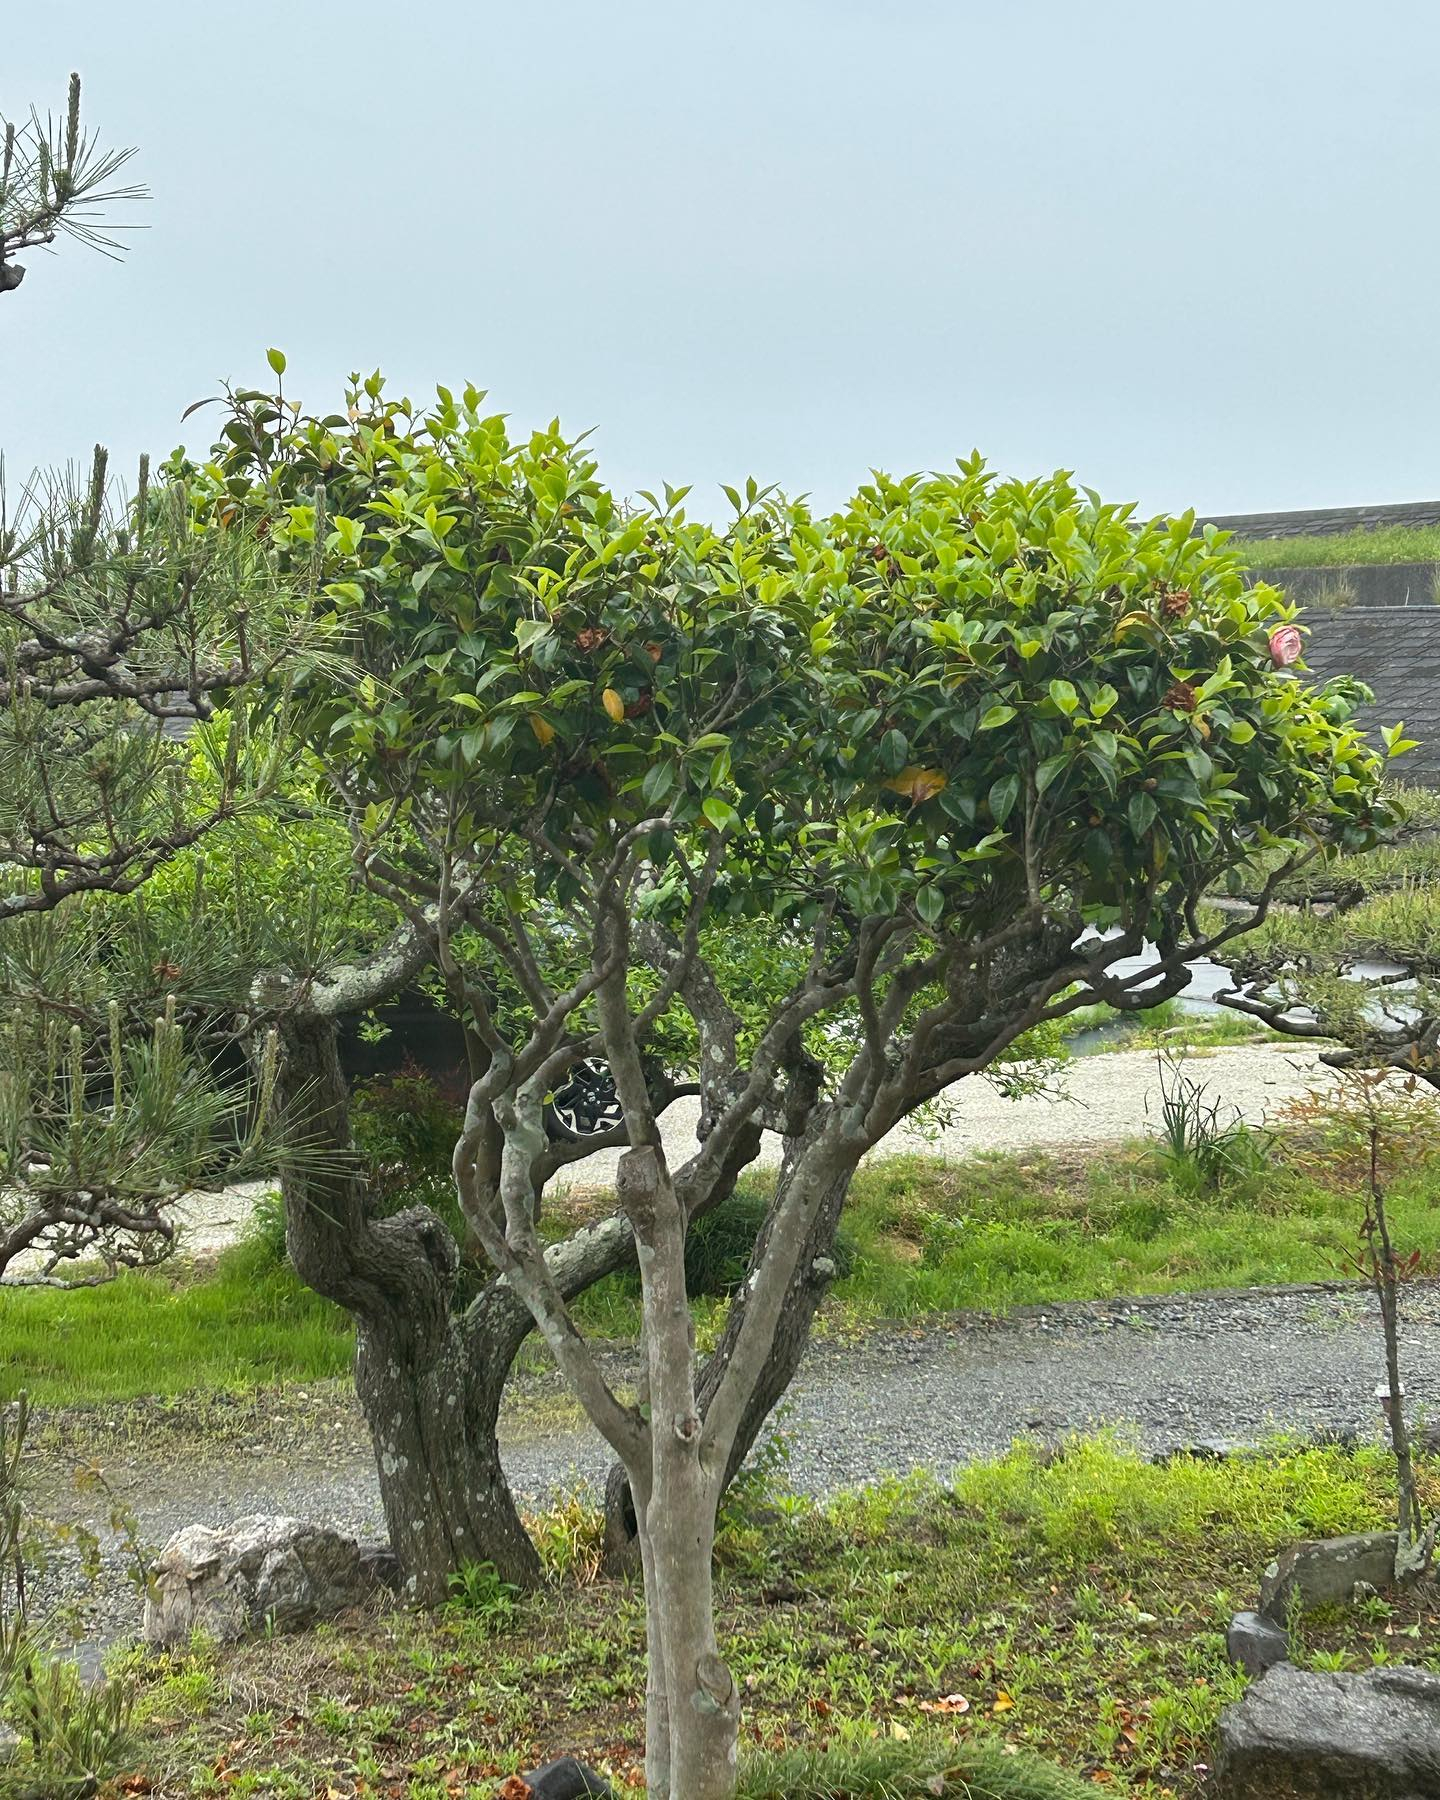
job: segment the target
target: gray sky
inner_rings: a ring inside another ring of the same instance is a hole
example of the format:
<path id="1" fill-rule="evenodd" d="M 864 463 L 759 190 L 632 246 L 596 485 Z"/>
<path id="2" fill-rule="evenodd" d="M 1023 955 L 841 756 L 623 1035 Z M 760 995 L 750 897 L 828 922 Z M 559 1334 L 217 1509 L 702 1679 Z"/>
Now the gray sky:
<path id="1" fill-rule="evenodd" d="M 0 113 L 61 102 L 68 69 L 82 71 L 89 118 L 111 142 L 140 146 L 134 169 L 154 191 L 123 265 L 75 249 L 31 255 L 24 289 L 0 300 L 0 438 L 12 476 L 107 442 L 123 461 L 179 442 L 181 409 L 225 379 L 259 382 L 269 344 L 290 355 L 289 391 L 328 411 L 348 370 L 381 366 L 403 393 L 474 380 L 520 422 L 596 426 L 603 471 L 618 488 L 760 476 L 835 502 L 868 470 L 943 466 L 974 445 L 1014 473 L 1068 466 L 1110 498 L 1137 498 L 1146 510 L 1320 505 L 1440 495 L 1440 349 L 1440 7 L 1431 0 L 1090 0 L 890 0 L 609 0 L 428 1 L 248 0 L 242 5 L 0 2 Z M 184 428 L 192 443 L 208 442 L 205 413 Z"/>

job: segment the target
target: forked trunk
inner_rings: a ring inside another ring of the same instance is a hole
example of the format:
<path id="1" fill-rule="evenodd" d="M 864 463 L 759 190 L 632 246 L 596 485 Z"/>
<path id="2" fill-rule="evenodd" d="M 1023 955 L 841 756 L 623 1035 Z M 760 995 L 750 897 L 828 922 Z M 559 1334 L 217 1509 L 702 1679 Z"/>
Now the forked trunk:
<path id="1" fill-rule="evenodd" d="M 795 1377 L 807 1347 L 814 1316 L 836 1273 L 834 1254 L 838 1230 L 853 1171 L 848 1169 L 824 1190 L 811 1218 L 804 1246 L 787 1289 L 780 1319 L 758 1378 L 748 1398 L 722 1480 L 722 1493 L 734 1480 L 774 1408 Z M 698 1391 L 703 1416 L 725 1373 L 739 1337 L 750 1289 L 747 1281 L 733 1298 L 723 1331 L 701 1374 Z M 768 1220 L 759 1235 L 749 1263 L 752 1270 L 760 1267 L 766 1255 L 770 1229 Z"/>
<path id="2" fill-rule="evenodd" d="M 722 1496 L 739 1471 L 774 1408 L 794 1378 L 805 1353 L 814 1316 L 833 1279 L 835 1241 L 852 1174 L 848 1172 L 832 1181 L 813 1213 L 805 1246 L 789 1286 L 778 1328 L 758 1380 L 748 1400 L 722 1480 Z M 616 1463 L 609 1472 L 604 1496 L 606 1565 L 614 1574 L 633 1570 L 639 1559 L 637 1514 L 624 1468 Z M 701 1372 L 697 1391 L 702 1417 L 725 1374 L 744 1319 L 748 1286 L 742 1285 L 731 1301 L 723 1333 Z M 768 1222 L 758 1237 L 750 1262 L 751 1269 L 758 1267 L 765 1254 L 769 1233 Z M 781 1174 L 779 1196 L 783 1196 L 790 1173 Z"/>

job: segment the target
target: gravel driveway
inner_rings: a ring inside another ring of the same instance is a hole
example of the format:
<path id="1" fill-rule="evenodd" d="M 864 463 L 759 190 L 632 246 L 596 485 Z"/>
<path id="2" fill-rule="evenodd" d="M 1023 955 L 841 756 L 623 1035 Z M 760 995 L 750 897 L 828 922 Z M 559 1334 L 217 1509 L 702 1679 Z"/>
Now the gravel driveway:
<path id="1" fill-rule="evenodd" d="M 813 1346 L 782 1408 L 779 1425 L 791 1447 L 784 1483 L 815 1496 L 923 1466 L 944 1476 L 964 1462 L 1004 1451 L 1017 1436 L 1054 1443 L 1070 1432 L 1117 1426 L 1151 1452 L 1213 1444 L 1241 1444 L 1320 1429 L 1379 1434 L 1374 1388 L 1382 1368 L 1379 1326 L 1368 1294 L 1334 1285 L 1057 1306 L 998 1321 L 969 1317 Z M 369 1536 L 381 1535 L 382 1520 L 368 1440 L 346 1383 L 255 1396 L 193 1414 L 180 1402 L 40 1419 L 33 1454 L 48 1511 L 104 1529 L 108 1500 L 70 1491 L 62 1470 L 94 1456 L 117 1496 L 135 1510 L 145 1539 L 157 1545 L 186 1522 L 223 1523 L 252 1512 L 290 1512 Z M 502 1433 L 507 1470 L 518 1495 L 531 1504 L 602 1479 L 608 1461 L 602 1442 L 568 1410 L 554 1375 L 517 1381 Z M 1404 1359 L 1412 1405 L 1440 1418 L 1440 1289 L 1426 1284 L 1405 1294 Z M 108 1638 L 135 1627 L 138 1606 L 117 1576 L 110 1576 L 91 1608 L 90 1631 Z M 612 1375 L 624 1380 L 626 1358 L 615 1356 Z"/>

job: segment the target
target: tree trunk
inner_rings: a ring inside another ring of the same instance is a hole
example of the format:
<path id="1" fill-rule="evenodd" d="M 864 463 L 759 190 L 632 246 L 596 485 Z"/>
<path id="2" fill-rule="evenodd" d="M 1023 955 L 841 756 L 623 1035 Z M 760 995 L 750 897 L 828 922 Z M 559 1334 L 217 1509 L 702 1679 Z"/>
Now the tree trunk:
<path id="1" fill-rule="evenodd" d="M 791 1383 L 807 1347 L 814 1316 L 834 1276 L 833 1250 L 852 1174 L 848 1172 L 828 1187 L 813 1215 L 804 1250 L 787 1292 L 783 1313 L 759 1379 L 746 1406 L 722 1480 L 722 1496 L 739 1471 L 773 1409 Z M 614 1574 L 633 1572 L 640 1560 L 638 1520 L 625 1470 L 617 1462 L 609 1472 L 604 1496 L 606 1568 Z M 730 1302 L 724 1331 L 701 1372 L 697 1391 L 702 1417 L 722 1379 L 743 1324 L 748 1287 L 743 1283 Z M 758 1267 L 765 1253 L 769 1235 L 768 1219 L 751 1254 L 750 1268 Z M 779 1178 L 781 1196 L 790 1177 L 794 1159 L 788 1158 Z"/>
<path id="2" fill-rule="evenodd" d="M 736 1684 L 719 1651 L 714 1625 L 712 1561 L 716 1497 L 692 1445 L 656 1436 L 654 1499 L 641 1510 L 639 1534 L 647 1591 L 647 1643 L 653 1684 L 656 1658 L 660 1659 L 664 1697 L 647 1699 L 647 1723 L 663 1734 L 647 1742 L 647 1792 L 674 1800 L 729 1800 L 736 1786 L 740 1705 Z"/>
<path id="3" fill-rule="evenodd" d="M 363 1178 L 351 1148 L 347 1088 L 339 1064 L 335 1022 L 296 1013 L 283 1023 L 284 1053 L 276 1088 L 298 1147 L 282 1174 L 288 1250 L 302 1281 L 347 1309 L 357 1321 L 356 1389 L 373 1438 L 384 1510 L 407 1597 L 420 1604 L 437 1604 L 447 1596 L 450 1576 L 468 1563 L 491 1562 L 503 1580 L 531 1586 L 540 1578 L 539 1560 L 520 1521 L 500 1463 L 496 1427 L 503 1384 L 524 1330 L 515 1331 L 514 1307 L 474 1307 L 461 1319 L 451 1312 L 459 1256 L 448 1228 L 429 1208 L 415 1207 L 383 1220 L 369 1217 Z"/>
<path id="4" fill-rule="evenodd" d="M 722 1494 L 736 1476 L 774 1408 L 791 1383 L 805 1354 L 814 1317 L 836 1273 L 833 1250 L 853 1171 L 848 1170 L 826 1189 L 812 1217 L 804 1246 L 786 1294 L 782 1314 L 764 1366 L 747 1403 L 723 1477 Z M 703 1416 L 727 1368 L 744 1320 L 749 1288 L 745 1283 L 731 1301 L 724 1330 L 700 1375 L 699 1396 Z M 768 1219 L 758 1236 L 750 1267 L 757 1268 L 764 1259 L 770 1230 Z M 782 1187 L 789 1177 L 788 1170 L 781 1175 Z"/>
<path id="5" fill-rule="evenodd" d="M 442 1343 L 419 1356 L 407 1334 L 372 1322 L 360 1323 L 356 1365 L 356 1389 L 371 1432 L 390 1542 L 401 1567 L 405 1596 L 416 1604 L 437 1605 L 449 1595 L 451 1577 L 471 1564 L 491 1563 L 500 1579 L 524 1588 L 536 1585 L 541 1577 L 539 1558 L 520 1519 L 500 1459 L 496 1432 L 499 1406 L 511 1359 L 495 1364 L 475 1358 L 461 1320 L 455 1320 Z"/>

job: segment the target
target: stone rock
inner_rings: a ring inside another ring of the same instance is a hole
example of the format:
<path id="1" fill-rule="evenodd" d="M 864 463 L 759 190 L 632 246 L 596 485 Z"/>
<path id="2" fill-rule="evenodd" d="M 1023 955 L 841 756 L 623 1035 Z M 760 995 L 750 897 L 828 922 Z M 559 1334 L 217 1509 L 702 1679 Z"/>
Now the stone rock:
<path id="1" fill-rule="evenodd" d="M 534 1800 L 607 1800 L 615 1800 L 614 1790 L 598 1773 L 582 1764 L 574 1756 L 566 1756 L 521 1776 Z"/>
<path id="2" fill-rule="evenodd" d="M 1242 1611 L 1234 1616 L 1227 1631 L 1227 1651 L 1230 1661 L 1242 1667 L 1252 1678 L 1261 1676 L 1278 1664 L 1289 1660 L 1289 1639 L 1285 1630 L 1261 1614 L 1251 1611 Z"/>
<path id="3" fill-rule="evenodd" d="M 1407 1667 L 1378 1668 L 1356 1673 L 1306 1673 L 1287 1663 L 1275 1667 L 1221 1715 L 1217 1761 L 1211 1791 L 1217 1800 L 1440 1800 L 1440 1676 Z"/>
<path id="4" fill-rule="evenodd" d="M 293 1632 L 355 1606 L 373 1601 L 385 1587 L 394 1585 L 397 1572 L 390 1551 L 376 1546 L 361 1547 L 354 1538 L 326 1527 L 279 1515 L 252 1515 L 223 1530 L 192 1524 L 172 1536 L 152 1567 L 152 1587 L 145 1606 L 143 1634 L 147 1642 L 167 1647 L 185 1642 L 197 1629 L 221 1641 L 231 1641 L 262 1628 Z"/>
<path id="5" fill-rule="evenodd" d="M 1359 1582 L 1380 1592 L 1393 1585 L 1398 1536 L 1396 1532 L 1375 1532 L 1337 1538 L 1302 1542 L 1281 1553 L 1261 1574 L 1259 1612 L 1276 1623 L 1287 1624 L 1292 1608 L 1304 1612 L 1326 1604 L 1350 1605 Z"/>

